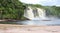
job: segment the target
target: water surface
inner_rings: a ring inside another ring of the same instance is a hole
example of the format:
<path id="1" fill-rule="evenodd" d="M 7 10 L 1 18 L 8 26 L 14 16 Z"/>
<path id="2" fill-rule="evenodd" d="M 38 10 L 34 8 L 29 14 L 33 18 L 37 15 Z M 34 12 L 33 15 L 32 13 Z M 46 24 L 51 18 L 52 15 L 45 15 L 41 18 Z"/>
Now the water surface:
<path id="1" fill-rule="evenodd" d="M 52 19 L 48 20 L 27 20 L 23 21 L 11 22 L 0 22 L 0 23 L 5 24 L 14 24 L 25 25 L 53 25 L 51 26 L 56 25 L 60 25 L 60 19 Z"/>

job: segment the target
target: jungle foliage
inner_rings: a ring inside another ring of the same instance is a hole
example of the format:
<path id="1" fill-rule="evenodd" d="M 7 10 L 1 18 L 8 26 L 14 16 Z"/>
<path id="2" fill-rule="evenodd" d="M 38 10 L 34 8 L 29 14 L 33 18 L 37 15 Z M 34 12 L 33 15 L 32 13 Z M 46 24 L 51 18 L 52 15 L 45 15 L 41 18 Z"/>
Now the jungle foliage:
<path id="1" fill-rule="evenodd" d="M 23 3 L 18 0 L 0 0 L 0 19 L 21 19 L 23 17 L 25 6 Z"/>

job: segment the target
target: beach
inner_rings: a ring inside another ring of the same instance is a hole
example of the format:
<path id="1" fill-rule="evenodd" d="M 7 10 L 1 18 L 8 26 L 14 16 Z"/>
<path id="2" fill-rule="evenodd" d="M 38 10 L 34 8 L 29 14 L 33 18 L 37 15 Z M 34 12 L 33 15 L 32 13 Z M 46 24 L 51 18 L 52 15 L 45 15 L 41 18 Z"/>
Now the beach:
<path id="1" fill-rule="evenodd" d="M 25 25 L 20 25 L 8 24 L 0 24 L 0 33 L 60 33 L 60 26 L 37 26 Z"/>

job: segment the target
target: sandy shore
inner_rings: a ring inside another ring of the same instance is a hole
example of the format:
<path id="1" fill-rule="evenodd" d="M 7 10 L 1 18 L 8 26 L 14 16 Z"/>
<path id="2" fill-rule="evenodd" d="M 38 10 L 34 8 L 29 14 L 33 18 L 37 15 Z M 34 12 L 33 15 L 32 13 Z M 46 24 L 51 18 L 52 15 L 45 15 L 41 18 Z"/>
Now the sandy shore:
<path id="1" fill-rule="evenodd" d="M 22 25 L 17 25 L 5 24 L 0 24 L 0 33 L 60 33 L 60 26 L 34 26 Z"/>

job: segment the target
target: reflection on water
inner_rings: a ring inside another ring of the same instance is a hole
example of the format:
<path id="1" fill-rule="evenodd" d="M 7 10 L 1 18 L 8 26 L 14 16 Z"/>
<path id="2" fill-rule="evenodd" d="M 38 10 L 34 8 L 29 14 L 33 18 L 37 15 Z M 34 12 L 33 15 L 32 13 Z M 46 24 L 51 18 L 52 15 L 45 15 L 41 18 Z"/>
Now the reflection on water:
<path id="1" fill-rule="evenodd" d="M 0 23 L 7 24 L 15 24 L 26 25 L 60 25 L 60 19 L 58 19 L 54 18 L 56 19 L 44 20 L 28 20 L 24 21 L 12 22 L 0 22 Z"/>
<path id="2" fill-rule="evenodd" d="M 28 21 L 17 22 L 18 24 L 22 23 L 20 24 L 29 25 L 60 25 L 60 21 L 59 20 L 51 21 L 46 21 L 34 20 L 30 21 L 26 20 Z"/>

